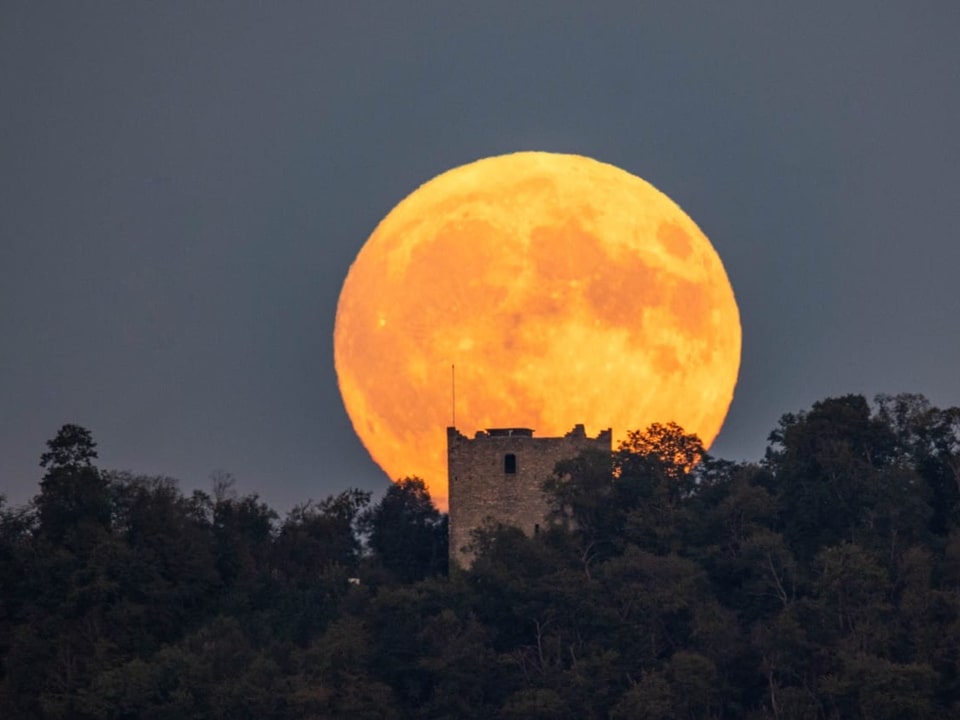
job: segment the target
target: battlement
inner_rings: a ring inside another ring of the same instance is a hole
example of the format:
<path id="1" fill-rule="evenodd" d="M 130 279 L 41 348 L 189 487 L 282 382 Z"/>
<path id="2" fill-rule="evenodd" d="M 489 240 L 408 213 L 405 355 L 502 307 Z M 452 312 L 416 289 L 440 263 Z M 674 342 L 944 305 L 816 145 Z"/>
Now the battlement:
<path id="1" fill-rule="evenodd" d="M 557 463 L 575 457 L 585 450 L 592 449 L 611 452 L 611 429 L 602 430 L 595 438 L 587 437 L 584 425 L 578 424 L 564 436 L 537 438 L 531 428 L 492 428 L 477 432 L 473 438 L 466 437 L 454 427 L 447 427 L 449 501 L 450 558 L 467 567 L 472 561 L 472 554 L 465 549 L 471 541 L 470 532 L 490 521 L 518 527 L 530 536 L 537 534 L 545 521 L 549 507 L 541 486 L 552 474 Z"/>

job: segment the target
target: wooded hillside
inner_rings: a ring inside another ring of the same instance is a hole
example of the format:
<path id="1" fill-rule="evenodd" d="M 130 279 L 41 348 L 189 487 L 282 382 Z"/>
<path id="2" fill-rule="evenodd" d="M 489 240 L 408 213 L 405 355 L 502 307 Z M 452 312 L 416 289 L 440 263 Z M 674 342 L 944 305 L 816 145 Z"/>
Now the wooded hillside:
<path id="1" fill-rule="evenodd" d="M 0 506 L 0 717 L 9 718 L 177 719 L 396 718 L 871 718 L 954 718 L 960 716 L 960 408 L 935 408 L 920 396 L 879 397 L 873 406 L 859 395 L 825 399 L 806 411 L 784 416 L 770 435 L 766 456 L 758 463 L 732 463 L 706 456 L 698 440 L 672 425 L 637 431 L 612 455 L 588 454 L 561 464 L 545 484 L 554 501 L 554 524 L 534 539 L 510 528 L 490 526 L 475 536 L 478 558 L 470 570 L 447 569 L 446 523 L 416 479 L 395 483 L 378 503 L 356 489 L 298 507 L 282 518 L 254 496 L 236 496 L 227 477 L 218 478 L 211 493 L 182 494 L 174 481 L 98 469 L 94 439 L 83 427 L 67 425 L 47 444 L 40 493 L 27 508 Z"/>

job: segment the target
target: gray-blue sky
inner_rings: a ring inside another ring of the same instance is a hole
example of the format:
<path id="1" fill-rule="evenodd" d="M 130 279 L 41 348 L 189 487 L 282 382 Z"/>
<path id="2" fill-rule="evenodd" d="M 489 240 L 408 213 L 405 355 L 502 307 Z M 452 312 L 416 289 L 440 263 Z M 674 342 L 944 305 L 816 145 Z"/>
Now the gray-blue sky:
<path id="1" fill-rule="evenodd" d="M 36 492 L 43 444 L 63 422 L 78 422 L 95 432 L 104 466 L 177 476 L 186 488 L 207 486 L 210 471 L 224 469 L 277 508 L 351 487 L 382 488 L 387 482 L 355 438 L 339 398 L 332 363 L 332 329 L 337 294 L 351 260 L 380 218 L 414 187 L 445 169 L 488 155 L 526 149 L 575 152 L 613 163 L 647 179 L 676 200 L 705 230 L 723 259 L 740 304 L 744 335 L 741 376 L 730 414 L 714 449 L 723 457 L 757 459 L 778 416 L 837 393 L 922 392 L 940 406 L 960 404 L 960 284 L 960 201 L 960 5 L 954 2 L 686 3 L 588 2 L 42 3 L 7 0 L 0 9 L 0 491 L 19 504 Z"/>

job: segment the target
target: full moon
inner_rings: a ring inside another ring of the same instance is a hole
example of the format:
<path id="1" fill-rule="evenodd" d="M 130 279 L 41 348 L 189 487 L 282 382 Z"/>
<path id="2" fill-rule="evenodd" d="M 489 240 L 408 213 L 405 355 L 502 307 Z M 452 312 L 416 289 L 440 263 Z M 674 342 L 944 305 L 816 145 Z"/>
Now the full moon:
<path id="1" fill-rule="evenodd" d="M 438 175 L 401 201 L 377 226 L 350 268 L 339 298 L 334 335 L 335 366 L 341 394 L 353 427 L 376 463 L 392 478 L 421 476 L 439 507 L 447 506 L 446 427 L 454 424 L 466 435 L 489 427 L 529 427 L 540 437 L 563 435 L 582 422 L 590 435 L 611 426 L 615 441 L 654 422 L 675 422 L 710 446 L 721 427 L 734 393 L 740 361 L 741 327 L 735 297 L 720 258 L 702 231 L 672 200 L 645 181 L 611 165 L 577 155 L 523 152 L 479 160 Z"/>

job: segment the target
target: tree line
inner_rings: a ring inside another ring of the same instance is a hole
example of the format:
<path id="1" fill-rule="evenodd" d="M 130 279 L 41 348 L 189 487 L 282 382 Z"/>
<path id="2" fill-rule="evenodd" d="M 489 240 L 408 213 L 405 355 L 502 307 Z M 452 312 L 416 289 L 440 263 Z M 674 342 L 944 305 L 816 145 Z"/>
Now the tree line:
<path id="1" fill-rule="evenodd" d="M 66 424 L 47 445 L 39 494 L 25 508 L 0 504 L 0 715 L 6 718 L 257 718 L 607 718 L 946 719 L 960 716 L 960 408 L 936 408 L 920 395 L 866 398 L 853 395 L 817 401 L 810 409 L 781 417 L 760 462 L 736 463 L 708 456 L 697 438 L 670 424 L 634 431 L 613 453 L 588 453 L 561 463 L 544 483 L 553 518 L 535 538 L 492 523 L 474 533 L 471 568 L 447 567 L 447 518 L 433 506 L 422 481 L 412 477 L 393 484 L 379 501 L 358 489 L 303 504 L 281 517 L 255 495 L 238 496 L 228 476 L 218 476 L 211 491 L 184 494 L 173 480 L 100 469 L 91 433 Z"/>

